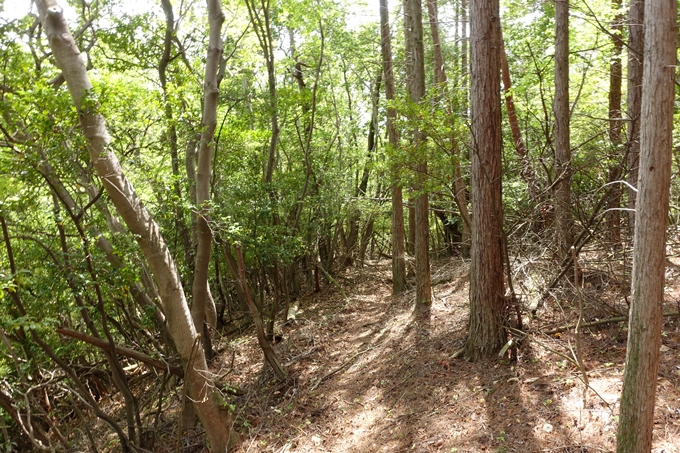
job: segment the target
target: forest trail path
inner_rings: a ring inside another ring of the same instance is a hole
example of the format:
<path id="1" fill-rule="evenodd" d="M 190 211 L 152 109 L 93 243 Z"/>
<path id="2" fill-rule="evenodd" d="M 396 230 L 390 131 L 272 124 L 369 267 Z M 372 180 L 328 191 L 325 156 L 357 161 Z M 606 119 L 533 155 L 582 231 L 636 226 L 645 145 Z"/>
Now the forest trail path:
<path id="1" fill-rule="evenodd" d="M 246 390 L 235 402 L 240 411 L 235 427 L 242 439 L 235 452 L 483 452 L 587 452 L 614 451 L 618 403 L 625 353 L 626 332 L 621 323 L 586 332 L 583 339 L 584 357 L 591 385 L 607 403 L 590 390 L 584 410 L 582 406 L 583 387 L 577 369 L 552 350 L 571 356 L 568 345 L 574 341 L 569 333 L 523 341 L 516 361 L 497 357 L 485 362 L 471 363 L 451 358 L 465 340 L 468 308 L 468 267 L 462 260 L 455 258 L 433 264 L 434 299 L 430 324 L 416 324 L 411 317 L 413 292 L 395 299 L 390 294 L 390 261 L 370 262 L 362 269 L 352 269 L 336 277 L 347 298 L 333 285 L 325 286 L 322 292 L 301 297 L 296 323 L 283 328 L 284 339 L 276 348 L 282 362 L 288 364 L 290 382 L 277 385 L 270 370 L 263 368 L 261 354 L 252 335 L 234 340 L 214 365 L 229 368 L 234 347 L 234 373 L 227 378 L 229 384 Z M 666 324 L 657 402 L 654 453 L 680 453 L 680 348 L 680 329 L 672 320 Z"/>

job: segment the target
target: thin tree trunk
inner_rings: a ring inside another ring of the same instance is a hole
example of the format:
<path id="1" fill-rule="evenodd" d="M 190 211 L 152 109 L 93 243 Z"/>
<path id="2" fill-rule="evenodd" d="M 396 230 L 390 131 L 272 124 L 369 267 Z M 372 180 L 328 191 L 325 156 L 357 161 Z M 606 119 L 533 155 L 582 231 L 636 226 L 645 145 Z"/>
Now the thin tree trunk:
<path id="1" fill-rule="evenodd" d="M 468 52 L 468 38 L 467 34 L 468 24 L 468 0 L 461 0 L 461 9 L 460 7 L 462 25 L 461 30 L 461 36 L 460 43 L 461 47 L 460 51 L 461 61 L 461 82 L 460 86 L 463 88 L 464 96 L 463 94 L 462 108 L 463 116 L 467 118 L 468 114 L 469 104 L 468 100 L 469 96 L 469 84 L 468 75 L 469 71 Z"/>
<path id="2" fill-rule="evenodd" d="M 510 77 L 507 55 L 502 36 L 501 37 L 501 51 L 500 55 L 501 61 L 501 69 L 505 103 L 514 144 L 515 150 L 520 162 L 520 173 L 526 184 L 528 189 L 530 201 L 535 204 L 539 200 L 540 189 L 538 185 L 534 169 L 528 159 L 526 146 L 522 137 L 513 97 L 512 90 L 511 75 Z"/>
<path id="3" fill-rule="evenodd" d="M 458 208 L 461 217 L 463 221 L 463 234 L 461 251 L 463 256 L 469 256 L 469 250 L 468 246 L 471 233 L 470 229 L 471 225 L 471 218 L 468 210 L 465 183 L 461 175 L 461 169 L 460 148 L 457 137 L 454 134 L 451 138 L 451 148 L 453 175 L 453 180 L 454 200 Z M 440 85 L 442 99 L 446 106 L 449 119 L 453 119 L 453 109 L 451 105 L 450 98 L 447 94 L 447 78 L 441 46 L 439 34 L 438 17 L 438 7 L 437 0 L 427 0 L 429 20 L 433 45 L 435 65 L 434 72 L 434 78 L 436 83 Z"/>
<path id="4" fill-rule="evenodd" d="M 621 148 L 622 115 L 621 111 L 622 89 L 622 68 L 621 55 L 623 47 L 622 31 L 623 23 L 623 16 L 620 12 L 622 5 L 622 0 L 612 0 L 612 8 L 617 12 L 612 24 L 611 37 L 613 45 L 613 50 L 610 62 L 610 85 L 608 98 L 609 104 L 609 135 L 611 146 L 614 152 L 614 156 L 617 161 Z M 606 215 L 607 227 L 607 239 L 612 246 L 618 246 L 621 241 L 620 213 L 621 197 L 622 193 L 621 184 L 615 183 L 611 189 L 611 194 L 609 198 Z M 617 163 L 608 168 L 608 184 L 619 180 L 622 174 L 621 165 Z"/>
<path id="5" fill-rule="evenodd" d="M 246 276 L 242 250 L 240 245 L 236 245 L 236 256 L 239 274 L 239 280 L 246 298 L 247 304 L 256 327 L 258 342 L 264 354 L 266 359 L 279 379 L 284 380 L 288 378 L 285 370 L 278 359 L 275 352 L 267 340 L 265 333 L 265 327 L 259 312 L 250 294 Z"/>
<path id="6" fill-rule="evenodd" d="M 377 145 L 376 136 L 378 124 L 378 105 L 380 97 L 380 91 L 383 78 L 383 70 L 381 69 L 376 76 L 375 87 L 372 97 L 372 111 L 371 120 L 367 137 L 367 160 L 364 166 L 361 179 L 355 191 L 355 198 L 365 197 L 368 185 L 368 181 L 370 176 L 370 171 L 373 161 L 373 156 Z M 359 235 L 361 214 L 361 210 L 358 206 L 354 206 L 350 218 L 350 232 L 347 238 L 345 249 L 345 257 L 343 265 L 348 266 L 352 265 L 354 255 L 356 251 Z M 363 253 L 360 246 L 360 255 Z"/>
<path id="7" fill-rule="evenodd" d="M 402 294 L 406 287 L 405 235 L 404 228 L 404 214 L 402 188 L 397 178 L 396 168 L 391 168 L 392 223 L 392 295 Z M 388 145 L 395 151 L 399 145 L 399 133 L 394 123 L 396 119 L 396 110 L 388 104 L 395 99 L 395 89 L 389 20 L 388 0 L 380 0 L 381 42 L 381 51 L 385 84 L 385 96 L 388 103 L 387 114 Z"/>
<path id="8" fill-rule="evenodd" d="M 637 187 L 640 152 L 640 138 L 641 116 L 643 72 L 644 40 L 644 26 L 645 0 L 630 0 L 629 5 L 628 28 L 629 41 L 628 45 L 627 82 L 627 105 L 628 127 L 627 147 L 628 159 L 628 182 L 632 187 Z M 637 195 L 636 191 L 629 187 L 627 191 L 628 223 L 629 231 L 632 237 L 634 230 L 636 201 Z"/>
<path id="9" fill-rule="evenodd" d="M 168 123 L 167 135 L 171 158 L 171 165 L 173 177 L 172 186 L 174 194 L 177 198 L 175 213 L 175 229 L 180 238 L 184 251 L 185 264 L 189 270 L 189 276 L 193 275 L 194 257 L 189 231 L 184 219 L 184 213 L 181 202 L 183 198 L 180 182 L 179 159 L 177 129 L 175 124 L 172 106 L 169 98 L 167 86 L 167 68 L 171 60 L 172 46 L 172 40 L 175 35 L 174 24 L 174 13 L 170 0 L 161 0 L 162 7 L 166 18 L 166 27 L 163 46 L 163 53 L 158 68 L 159 78 L 163 92 L 165 116 Z"/>
<path id="10" fill-rule="evenodd" d="M 554 193 L 555 215 L 555 235 L 557 246 L 557 253 L 561 260 L 570 256 L 570 249 L 573 244 L 573 218 L 571 210 L 571 158 L 569 130 L 570 113 L 569 102 L 569 5 L 568 0 L 555 0 L 555 92 L 553 108 L 555 119 L 555 176 Z"/>
<path id="11" fill-rule="evenodd" d="M 64 74 L 72 99 L 77 111 L 92 163 L 114 205 L 139 244 L 159 285 L 159 291 L 170 330 L 179 354 L 186 369 L 186 377 L 189 393 L 196 405 L 198 414 L 205 428 L 213 450 L 223 452 L 228 448 L 231 430 L 232 414 L 224 408 L 223 401 L 208 378 L 208 368 L 202 347 L 194 352 L 194 344 L 198 337 L 188 307 L 177 268 L 157 224 L 152 218 L 124 173 L 116 156 L 111 152 L 109 135 L 103 118 L 97 111 L 97 105 L 92 93 L 92 87 L 82 59 L 64 18 L 62 8 L 53 0 L 37 0 L 42 23 L 55 59 Z"/>
<path id="12" fill-rule="evenodd" d="M 472 83 L 471 90 L 473 146 L 472 153 L 472 180 L 471 184 L 472 226 L 470 277 L 470 313 L 469 332 L 464 351 L 466 360 L 475 361 L 498 351 L 505 344 L 506 305 L 504 297 L 504 285 L 502 236 L 503 214 L 501 200 L 501 111 L 500 86 L 500 39 L 499 0 L 474 0 L 471 4 L 471 57 Z"/>
<path id="13" fill-rule="evenodd" d="M 431 281 L 429 261 L 429 210 L 428 195 L 425 189 L 425 182 L 427 178 L 427 161 L 424 156 L 425 142 L 425 136 L 416 123 L 413 132 L 413 147 L 418 156 L 415 171 L 415 225 L 416 297 L 414 311 L 414 315 L 429 317 L 431 302 Z M 409 85 L 409 92 L 411 101 L 419 104 L 425 93 L 425 79 L 422 10 L 421 0 L 406 0 L 405 19 L 406 27 L 411 28 L 407 34 L 410 39 L 408 43 L 410 65 L 412 69 L 412 79 Z M 415 123 L 417 119 L 412 119 Z"/>
<path id="14" fill-rule="evenodd" d="M 202 129 L 198 158 L 196 189 L 197 225 L 196 223 L 197 240 L 194 277 L 192 288 L 192 305 L 191 312 L 196 330 L 204 335 L 203 346 L 208 359 L 212 358 L 212 353 L 209 327 L 214 329 L 216 325 L 216 311 L 209 287 L 208 279 L 209 275 L 210 256 L 212 248 L 212 231 L 209 224 L 211 205 L 210 198 L 211 165 L 217 121 L 217 105 L 219 93 L 218 73 L 222 54 L 222 44 L 221 29 L 224 21 L 224 17 L 219 0 L 208 0 L 209 28 L 209 40 L 205 71 Z"/>
<path id="15" fill-rule="evenodd" d="M 646 453 L 651 452 L 657 375 L 659 366 L 659 351 L 661 340 L 665 278 L 666 239 L 672 154 L 675 68 L 676 62 L 677 0 L 648 1 L 645 10 L 645 55 L 641 114 L 645 120 L 641 126 L 640 149 L 640 171 L 632 278 L 632 293 L 629 317 L 628 340 L 617 437 L 617 453 Z"/>

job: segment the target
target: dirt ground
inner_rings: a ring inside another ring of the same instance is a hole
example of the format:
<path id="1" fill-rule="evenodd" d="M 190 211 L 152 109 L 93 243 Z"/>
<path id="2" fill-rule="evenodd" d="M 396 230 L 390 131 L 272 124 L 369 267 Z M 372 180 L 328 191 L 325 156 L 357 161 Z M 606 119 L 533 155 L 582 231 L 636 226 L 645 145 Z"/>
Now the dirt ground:
<path id="1" fill-rule="evenodd" d="M 335 276 L 335 283 L 326 283 L 320 293 L 308 293 L 293 303 L 297 307 L 295 321 L 278 329 L 284 339 L 274 347 L 290 378 L 282 384 L 264 362 L 253 330 L 215 338 L 215 349 L 221 352 L 211 364 L 219 386 L 236 392 L 231 401 L 237 412 L 234 428 L 240 435 L 233 453 L 342 452 L 354 453 L 385 452 L 520 452 L 614 452 L 627 334 L 626 322 L 613 322 L 583 330 L 582 355 L 589 385 L 587 392 L 574 358 L 576 353 L 574 329 L 554 331 L 577 321 L 579 300 L 583 300 L 585 323 L 625 316 L 629 297 L 625 271 L 608 265 L 596 253 L 583 259 L 596 264 L 583 267 L 583 286 L 580 297 L 574 287 L 557 289 L 542 297 L 545 286 L 529 269 L 541 269 L 542 263 L 513 263 L 515 289 L 524 307 L 523 330 L 529 333 L 513 353 L 472 364 L 455 357 L 465 340 L 468 311 L 468 264 L 456 257 L 432 264 L 434 302 L 429 323 L 413 321 L 413 291 L 396 298 L 391 296 L 391 261 L 374 261 Z M 680 453 L 680 317 L 666 316 L 664 322 L 654 427 L 654 453 Z M 202 430 L 178 432 L 178 402 L 182 387 L 176 387 L 160 417 L 154 452 L 204 453 L 206 439 Z M 670 258 L 667 263 L 667 284 L 664 313 L 680 311 L 680 258 Z M 118 441 L 99 420 L 93 432 L 102 434 L 99 452 L 115 452 Z M 148 388 L 146 399 L 153 397 L 160 383 L 140 376 L 139 384 Z M 117 396 L 111 394 L 109 411 L 121 406 Z M 543 269 L 551 269 L 552 263 L 545 262 Z"/>
<path id="2" fill-rule="evenodd" d="M 352 269 L 337 278 L 340 288 L 329 284 L 322 292 L 301 297 L 295 322 L 282 328 L 283 341 L 275 347 L 281 361 L 287 365 L 290 381 L 277 384 L 271 371 L 262 364 L 262 355 L 253 335 L 220 339 L 224 353 L 214 363 L 218 370 L 232 369 L 223 382 L 243 391 L 233 402 L 239 410 L 234 428 L 241 434 L 235 452 L 508 452 L 614 452 L 627 332 L 625 323 L 612 323 L 583 331 L 583 357 L 590 387 L 585 393 L 580 371 L 568 359 L 576 348 L 573 330 L 546 335 L 542 333 L 576 320 L 578 299 L 573 293 L 556 293 L 537 306 L 537 317 L 524 316 L 524 329 L 533 333 L 520 343 L 515 356 L 496 357 L 485 362 L 469 363 L 453 357 L 465 341 L 468 310 L 468 267 L 460 258 L 433 264 L 434 300 L 430 324 L 415 323 L 411 315 L 413 292 L 397 298 L 391 297 L 390 261 L 370 262 L 362 269 Z M 680 453 L 680 322 L 677 317 L 666 317 L 657 390 L 653 453 Z M 586 322 L 625 314 L 625 293 L 612 285 L 585 282 L 583 290 Z M 680 293 L 677 283 L 668 287 L 666 311 L 677 310 Z M 680 268 L 670 261 L 669 280 L 676 282 Z"/>

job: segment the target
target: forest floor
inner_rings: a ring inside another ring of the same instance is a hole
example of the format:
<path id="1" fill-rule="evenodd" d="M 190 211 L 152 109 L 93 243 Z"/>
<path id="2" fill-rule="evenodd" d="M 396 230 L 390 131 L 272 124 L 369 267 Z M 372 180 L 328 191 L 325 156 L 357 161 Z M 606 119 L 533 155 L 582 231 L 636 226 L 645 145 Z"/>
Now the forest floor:
<path id="1" fill-rule="evenodd" d="M 234 428 L 242 434 L 235 452 L 501 452 L 613 452 L 627 336 L 626 322 L 610 323 L 583 331 L 582 354 L 590 388 L 585 392 L 579 369 L 566 359 L 574 357 L 574 329 L 549 335 L 540 333 L 574 322 L 578 314 L 578 298 L 573 290 L 557 292 L 540 304 L 535 318 L 524 317 L 524 329 L 532 334 L 521 342 L 512 361 L 508 355 L 472 364 L 453 357 L 465 341 L 468 312 L 468 264 L 457 258 L 433 264 L 434 300 L 429 324 L 412 319 L 413 291 L 397 298 L 391 297 L 391 261 L 370 262 L 362 269 L 351 269 L 336 278 L 343 291 L 333 284 L 300 299 L 296 322 L 282 329 L 283 341 L 275 347 L 291 378 L 287 383 L 277 384 L 271 371 L 262 364 L 262 354 L 253 335 L 222 339 L 229 344 L 216 366 L 233 368 L 227 383 L 246 392 L 234 401 L 239 412 Z M 680 453 L 680 323 L 677 317 L 665 317 L 654 426 L 654 453 Z M 626 314 L 626 292 L 614 283 L 591 275 L 583 289 L 585 322 Z M 665 312 L 677 310 L 680 299 L 680 266 L 669 259 Z"/>
<path id="2" fill-rule="evenodd" d="M 454 357 L 465 341 L 468 312 L 469 264 L 458 257 L 432 264 L 434 302 L 429 323 L 417 322 L 412 318 L 413 290 L 398 298 L 391 295 L 391 261 L 374 261 L 335 275 L 335 284 L 326 283 L 320 293 L 308 293 L 294 302 L 297 307 L 296 320 L 280 328 L 283 340 L 274 347 L 290 376 L 286 383 L 277 382 L 271 369 L 263 363 L 263 356 L 251 327 L 245 333 L 215 338 L 215 347 L 220 353 L 211 364 L 221 386 L 239 390 L 232 400 L 237 412 L 234 428 L 241 437 L 233 452 L 285 452 L 499 452 L 614 452 L 628 325 L 618 321 L 583 330 L 582 355 L 589 384 L 585 397 L 581 371 L 574 364 L 575 340 L 574 328 L 559 332 L 554 330 L 577 321 L 579 300 L 583 301 L 585 323 L 626 315 L 629 286 L 624 271 L 608 265 L 584 266 L 582 300 L 574 287 L 557 289 L 544 298 L 539 295 L 545 288 L 528 269 L 555 267 L 553 262 L 513 263 L 515 286 L 524 305 L 536 305 L 536 317 L 526 308 L 523 318 L 523 330 L 529 333 L 513 353 L 472 364 Z M 680 453 L 680 317 L 667 316 L 664 321 L 654 427 L 654 453 Z M 176 452 L 177 426 L 177 399 L 161 415 L 162 436 L 154 451 Z M 680 257 L 668 259 L 665 313 L 680 309 Z M 183 433 L 181 452 L 204 452 L 205 436 L 202 431 Z M 604 262 L 597 253 L 581 256 L 593 263 Z"/>

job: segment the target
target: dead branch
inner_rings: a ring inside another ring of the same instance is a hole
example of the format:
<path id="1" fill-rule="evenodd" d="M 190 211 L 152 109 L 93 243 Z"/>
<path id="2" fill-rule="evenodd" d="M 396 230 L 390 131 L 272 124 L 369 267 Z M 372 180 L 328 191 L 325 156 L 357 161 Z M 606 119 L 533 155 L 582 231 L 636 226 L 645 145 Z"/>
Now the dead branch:
<path id="1" fill-rule="evenodd" d="M 172 374 L 181 378 L 184 376 L 183 370 L 179 367 L 171 365 L 161 360 L 149 356 L 143 353 L 121 346 L 112 347 L 107 341 L 76 331 L 66 328 L 56 328 L 57 333 L 86 342 L 106 351 L 116 353 L 134 359 L 161 370 L 168 371 Z"/>

